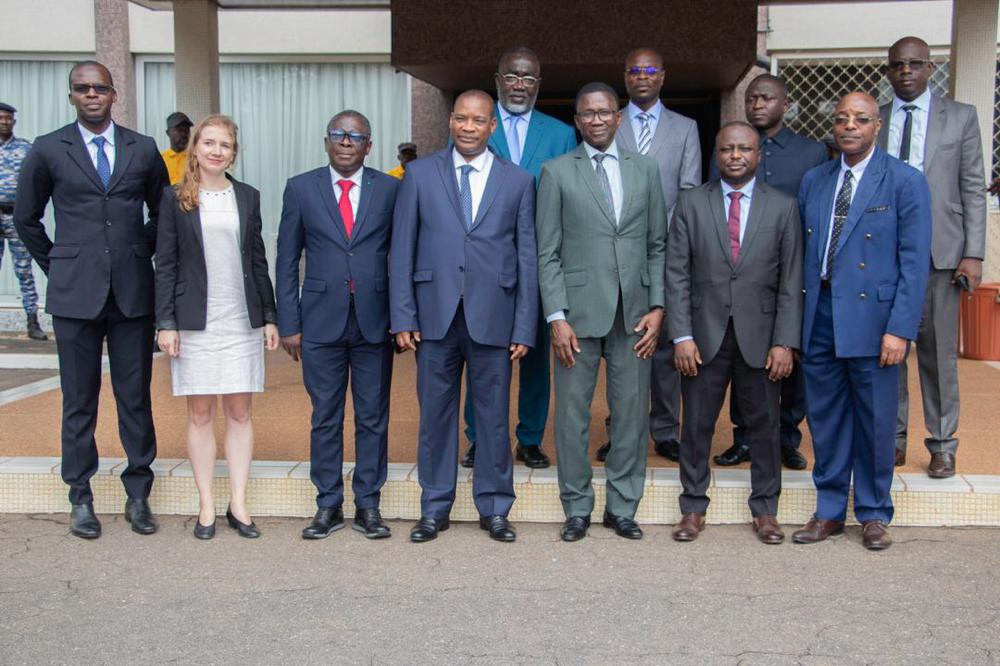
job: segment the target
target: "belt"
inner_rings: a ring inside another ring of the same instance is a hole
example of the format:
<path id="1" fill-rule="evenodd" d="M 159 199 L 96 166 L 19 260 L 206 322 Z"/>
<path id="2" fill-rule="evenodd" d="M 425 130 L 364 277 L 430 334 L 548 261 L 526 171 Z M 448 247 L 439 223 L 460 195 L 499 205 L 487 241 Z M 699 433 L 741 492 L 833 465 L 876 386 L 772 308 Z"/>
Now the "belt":
<path id="1" fill-rule="evenodd" d="M 13 214 L 14 210 L 14 203 L 0 203 L 0 213 L 9 215 Z"/>

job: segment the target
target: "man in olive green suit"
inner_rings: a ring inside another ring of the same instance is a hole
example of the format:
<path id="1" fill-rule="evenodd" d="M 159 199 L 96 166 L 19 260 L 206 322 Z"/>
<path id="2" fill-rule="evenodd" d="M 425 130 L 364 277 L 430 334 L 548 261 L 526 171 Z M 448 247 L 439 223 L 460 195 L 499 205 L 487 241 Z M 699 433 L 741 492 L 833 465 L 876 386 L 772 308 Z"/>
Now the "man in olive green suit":
<path id="1" fill-rule="evenodd" d="M 588 455 L 590 409 L 601 359 L 605 359 L 613 446 L 606 460 L 607 502 L 602 523 L 624 538 L 640 539 L 643 533 L 633 519 L 643 493 L 645 480 L 651 360 L 662 323 L 664 296 L 664 245 L 666 214 L 658 167 L 653 159 L 618 148 L 613 141 L 621 118 L 615 91 L 604 83 L 585 84 L 577 95 L 575 123 L 584 140 L 574 151 L 545 163 L 541 171 L 536 208 L 539 280 L 545 317 L 551 328 L 552 345 L 558 361 L 554 369 L 555 401 L 555 433 L 560 494 L 566 518 L 560 535 L 565 542 L 585 537 L 594 505 L 592 470 Z"/>

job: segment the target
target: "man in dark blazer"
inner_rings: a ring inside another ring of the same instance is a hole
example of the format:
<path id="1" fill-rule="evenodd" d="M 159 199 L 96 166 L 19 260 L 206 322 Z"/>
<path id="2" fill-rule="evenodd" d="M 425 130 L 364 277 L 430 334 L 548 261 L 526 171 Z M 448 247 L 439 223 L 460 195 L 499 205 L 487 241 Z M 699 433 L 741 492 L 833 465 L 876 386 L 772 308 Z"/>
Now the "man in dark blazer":
<path id="1" fill-rule="evenodd" d="M 667 242 L 666 267 L 667 324 L 674 347 L 675 365 L 681 373 L 684 411 L 680 464 L 682 518 L 672 533 L 676 541 L 693 541 L 704 528 L 710 472 L 708 463 L 715 426 L 729 384 L 739 397 L 752 456 L 750 505 L 755 535 L 766 544 L 779 544 L 785 539 L 776 519 L 781 485 L 779 430 L 779 382 L 792 372 L 793 350 L 800 346 L 802 306 L 802 238 L 796 200 L 756 178 L 761 144 L 757 130 L 746 122 L 731 122 L 720 129 L 716 139 L 716 160 L 721 179 L 681 193 L 675 208 Z"/>
<path id="2" fill-rule="evenodd" d="M 584 142 L 573 152 L 544 164 L 538 190 L 537 237 L 542 302 L 557 362 L 554 371 L 555 397 L 555 429 L 560 497 L 566 518 L 560 536 L 567 542 L 585 538 L 595 503 L 588 449 L 591 405 L 602 357 L 606 366 L 612 446 L 606 460 L 607 496 L 602 523 L 623 538 L 640 539 L 644 534 L 633 518 L 644 492 L 647 451 L 650 366 L 659 335 L 663 313 L 663 257 L 666 213 L 655 160 L 621 149 L 613 140 L 621 118 L 615 90 L 603 82 L 583 85 L 575 100 L 576 123 Z"/>
<path id="3" fill-rule="evenodd" d="M 317 491 L 317 513 L 301 535 L 307 539 L 320 539 L 343 527 L 343 425 L 347 384 L 350 377 L 355 417 L 356 462 L 352 478 L 355 507 L 353 528 L 371 539 L 391 536 L 379 512 L 380 490 L 387 477 L 387 440 L 393 352 L 389 335 L 388 280 L 387 264 L 394 208 L 399 180 L 363 165 L 373 143 L 370 121 L 357 111 L 345 110 L 332 117 L 323 140 L 330 164 L 294 177 L 286 185 L 279 229 L 276 268 L 278 323 L 282 345 L 295 361 L 302 359 L 304 381 L 312 403 L 310 474 Z M 300 292 L 299 265 L 304 249 L 306 273 Z"/>
<path id="4" fill-rule="evenodd" d="M 874 146 L 880 125 L 876 100 L 864 93 L 851 93 L 840 100 L 835 112 L 833 133 L 842 158 L 810 170 L 803 179 L 799 197 L 800 214 L 805 232 L 804 264 L 803 370 L 806 382 L 806 404 L 815 457 L 813 478 L 817 491 L 817 509 L 812 519 L 792 536 L 796 543 L 815 543 L 842 532 L 853 478 L 855 516 L 863 525 L 863 545 L 870 549 L 883 549 L 892 545 L 887 526 L 894 515 L 890 491 L 894 469 L 894 427 L 898 402 L 898 366 L 904 359 L 908 343 L 917 337 L 930 265 L 931 215 L 930 192 L 923 174 Z"/>
<path id="5" fill-rule="evenodd" d="M 570 126 L 534 108 L 541 81 L 541 70 L 537 55 L 529 48 L 520 45 L 501 54 L 495 78 L 498 100 L 496 107 L 497 126 L 490 137 L 489 146 L 497 154 L 531 173 L 537 181 L 543 162 L 576 148 L 575 132 Z M 536 343 L 519 362 L 518 415 L 515 456 L 530 468 L 547 468 L 551 462 L 541 448 L 549 407 L 550 389 L 549 344 L 547 326 L 539 320 Z M 464 467 L 473 467 L 476 437 L 474 415 L 468 381 L 464 414 L 469 448 L 462 461 Z"/>
<path id="6" fill-rule="evenodd" d="M 878 146 L 924 173 L 931 191 L 932 217 L 931 271 L 916 347 L 925 423 L 929 435 L 923 442 L 932 456 L 927 472 L 934 479 L 954 476 L 958 441 L 956 435 L 960 408 L 957 360 L 958 338 L 958 317 L 962 276 L 971 291 L 980 284 L 984 256 L 987 213 L 984 166 L 981 136 L 975 107 L 930 93 L 927 85 L 934 68 L 927 43 L 917 37 L 904 37 L 889 48 L 887 77 L 895 93 L 892 101 L 879 108 L 882 123 Z M 909 410 L 907 364 L 899 365 L 899 407 L 896 431 L 896 465 L 905 464 Z"/>
<path id="7" fill-rule="evenodd" d="M 512 460 L 509 437 L 509 389 L 512 361 L 522 358 L 536 341 L 538 290 L 534 219 L 534 181 L 530 174 L 488 150 L 487 143 L 497 124 L 490 95 L 474 89 L 457 96 L 449 123 L 454 146 L 409 164 L 395 206 L 391 251 L 390 300 L 391 327 L 399 347 L 416 351 L 420 415 L 418 461 L 422 516 L 409 535 L 413 542 L 429 541 L 447 528 L 456 489 L 460 385 L 464 364 L 470 376 L 477 430 L 472 497 L 480 516 L 480 525 L 494 540 L 508 542 L 517 537 L 506 516 L 514 500 Z"/>
<path id="8" fill-rule="evenodd" d="M 37 139 L 21 170 L 15 209 L 15 224 L 23 242 L 48 279 L 46 310 L 53 316 L 63 393 L 62 476 L 70 487 L 71 531 L 83 539 L 100 537 L 101 525 L 94 513 L 89 479 L 98 469 L 98 452 L 94 437 L 101 380 L 102 351 L 106 338 L 121 438 L 129 462 L 121 476 L 126 492 L 125 517 L 137 533 L 151 534 L 158 528 L 147 501 L 153 481 L 152 463 L 157 452 L 150 402 L 154 297 L 152 257 L 155 245 L 157 216 L 163 188 L 169 184 L 166 168 L 152 139 L 111 122 L 111 109 L 117 98 L 110 73 L 102 64 L 87 60 L 74 66 L 69 75 L 69 100 L 76 110 L 78 121 Z M 50 239 L 41 221 L 50 199 L 55 210 L 55 240 Z M 149 209 L 148 224 L 143 222 L 143 204 Z"/>

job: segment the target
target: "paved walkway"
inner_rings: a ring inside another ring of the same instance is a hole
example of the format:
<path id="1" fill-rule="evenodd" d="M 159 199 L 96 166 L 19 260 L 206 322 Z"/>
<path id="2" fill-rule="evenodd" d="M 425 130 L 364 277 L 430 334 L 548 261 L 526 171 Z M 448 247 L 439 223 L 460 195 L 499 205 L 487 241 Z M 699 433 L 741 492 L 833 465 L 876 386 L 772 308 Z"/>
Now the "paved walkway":
<path id="1" fill-rule="evenodd" d="M 166 515 L 161 532 L 151 537 L 134 536 L 121 518 L 104 517 L 105 535 L 94 543 L 67 536 L 68 516 L 4 515 L 0 525 L 0 663 L 103 663 L 572 664 L 829 664 L 833 663 L 986 664 L 1000 660 L 1000 530 L 895 528 L 896 546 L 882 554 L 863 551 L 857 527 L 823 545 L 766 547 L 753 540 L 747 526 L 712 527 L 693 545 L 674 544 L 666 527 L 651 527 L 641 542 L 625 542 L 599 526 L 580 544 L 559 543 L 556 525 L 519 524 L 519 542 L 509 545 L 494 544 L 473 524 L 456 524 L 435 542 L 416 546 L 405 539 L 410 524 L 393 522 L 393 539 L 373 543 L 348 529 L 318 543 L 300 540 L 301 520 L 261 519 L 262 540 L 241 540 L 225 527 L 214 541 L 198 542 L 189 535 L 191 519 Z"/>

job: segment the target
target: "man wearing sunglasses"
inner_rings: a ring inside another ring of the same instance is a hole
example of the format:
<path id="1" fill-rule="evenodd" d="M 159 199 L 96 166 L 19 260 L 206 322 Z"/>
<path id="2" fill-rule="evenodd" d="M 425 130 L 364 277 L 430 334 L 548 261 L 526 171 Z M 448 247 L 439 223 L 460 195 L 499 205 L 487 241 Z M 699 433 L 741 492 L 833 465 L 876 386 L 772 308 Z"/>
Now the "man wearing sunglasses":
<path id="1" fill-rule="evenodd" d="M 498 100 L 496 107 L 497 126 L 491 135 L 489 145 L 497 154 L 531 173 L 537 181 L 543 162 L 576 148 L 576 134 L 570 126 L 534 108 L 541 82 L 539 59 L 533 50 L 523 45 L 506 50 L 500 57 L 495 78 Z M 518 422 L 515 433 L 517 441 L 515 452 L 517 458 L 531 468 L 547 468 L 551 462 L 541 448 L 548 413 L 550 391 L 549 344 L 547 326 L 540 320 L 536 344 L 519 363 Z M 474 412 L 470 398 L 471 388 L 467 380 L 467 394 L 464 414 L 469 447 L 461 463 L 469 469 L 474 465 L 476 434 Z"/>
<path id="2" fill-rule="evenodd" d="M 317 492 L 317 510 L 312 523 L 301 532 L 304 539 L 321 539 L 344 527 L 343 502 L 343 424 L 347 385 L 350 378 L 355 416 L 356 463 L 352 477 L 355 510 L 353 528 L 371 539 L 391 536 L 379 512 L 380 490 L 387 477 L 387 435 L 390 385 L 393 355 L 389 335 L 388 276 L 387 260 L 393 212 L 399 180 L 363 165 L 373 143 L 369 119 L 355 110 L 337 112 L 327 125 L 324 143 L 330 164 L 289 179 L 284 194 L 276 264 L 277 315 L 282 346 L 296 362 L 302 359 L 304 383 L 312 401 L 310 475 Z M 306 273 L 300 287 L 299 266 L 304 250 Z"/>
<path id="3" fill-rule="evenodd" d="M 933 215 L 932 266 L 916 348 L 925 424 L 929 435 L 923 442 L 932 456 L 926 473 L 933 478 L 946 478 L 955 475 L 959 402 L 957 358 L 959 305 L 962 286 L 974 291 L 981 281 L 987 215 L 984 164 L 980 131 L 975 107 L 932 94 L 927 85 L 934 68 L 927 43 L 917 37 L 903 37 L 889 48 L 887 77 L 895 93 L 892 101 L 880 107 L 882 126 L 878 144 L 889 153 L 924 173 L 930 186 Z M 896 465 L 905 465 L 909 408 L 907 366 L 904 362 L 899 369 L 899 406 L 896 433 Z"/>
<path id="4" fill-rule="evenodd" d="M 102 372 L 101 365 L 105 339 L 122 443 L 129 461 L 121 476 L 126 492 L 125 517 L 135 532 L 149 535 L 158 529 L 147 500 L 152 484 L 156 442 L 150 404 L 154 293 L 152 263 L 160 198 L 170 181 L 154 140 L 113 123 L 111 113 L 116 96 L 110 72 L 100 63 L 87 60 L 71 68 L 69 101 L 76 108 L 77 122 L 38 138 L 23 164 L 18 186 L 14 217 L 19 236 L 48 279 L 46 310 L 51 314 L 57 342 L 63 398 L 62 441 L 64 481 L 70 486 L 71 532 L 80 538 L 98 538 L 102 527 L 94 513 L 90 478 L 98 470 L 98 449 L 94 437 Z M 50 239 L 41 220 L 50 200 L 55 212 L 55 239 Z M 143 219 L 143 204 L 149 209 L 148 224 Z"/>

